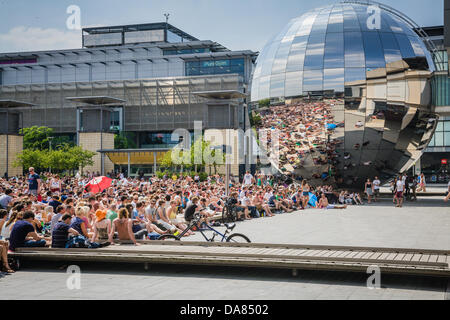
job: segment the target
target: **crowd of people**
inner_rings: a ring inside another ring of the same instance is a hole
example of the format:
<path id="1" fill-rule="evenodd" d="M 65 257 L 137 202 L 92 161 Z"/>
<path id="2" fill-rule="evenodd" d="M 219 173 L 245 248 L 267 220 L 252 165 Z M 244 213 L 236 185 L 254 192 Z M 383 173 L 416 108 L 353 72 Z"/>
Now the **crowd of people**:
<path id="1" fill-rule="evenodd" d="M 284 172 L 291 172 L 304 168 L 314 168 L 316 172 L 315 174 L 317 179 L 321 178 L 322 173 L 328 173 L 330 168 L 336 164 L 337 156 L 336 147 L 344 141 L 337 139 L 328 138 L 332 135 L 333 130 L 345 124 L 341 123 L 336 125 L 332 110 L 341 101 L 329 99 L 329 100 L 310 102 L 301 102 L 287 106 L 283 105 L 260 111 L 261 119 L 260 129 L 276 130 L 279 132 L 280 170 Z"/>
<path id="2" fill-rule="evenodd" d="M 376 177 L 373 181 L 368 179 L 365 185 L 364 193 L 342 190 L 335 190 L 332 185 L 315 186 L 304 180 L 299 183 L 283 180 L 260 173 L 254 176 L 248 171 L 242 179 L 228 181 L 230 196 L 226 196 L 225 178 L 219 175 L 210 176 L 204 181 L 186 176 L 165 176 L 161 179 L 155 178 L 127 178 L 122 174 L 114 175 L 109 187 L 98 193 L 91 193 L 87 185 L 95 175 L 83 176 L 79 174 L 73 177 L 47 173 L 38 174 L 30 167 L 28 177 L 14 177 L 7 179 L 0 179 L 0 249 L 3 271 L 14 272 L 8 264 L 7 253 L 23 247 L 40 247 L 67 248 L 80 247 L 93 249 L 110 245 L 117 241 L 127 241 L 139 246 L 138 240 L 157 240 L 161 235 L 170 234 L 179 235 L 187 229 L 186 237 L 192 236 L 199 226 L 190 227 L 195 214 L 203 216 L 205 222 L 216 223 L 220 220 L 224 206 L 231 201 L 236 208 L 238 221 L 243 221 L 258 218 L 269 218 L 277 214 L 309 209 L 346 209 L 348 205 L 363 205 L 366 197 L 369 203 L 379 200 L 380 180 Z M 407 180 L 406 176 L 401 176 L 393 182 L 394 201 L 398 207 L 402 207 L 405 192 L 412 185 L 421 186 L 420 179 Z"/>

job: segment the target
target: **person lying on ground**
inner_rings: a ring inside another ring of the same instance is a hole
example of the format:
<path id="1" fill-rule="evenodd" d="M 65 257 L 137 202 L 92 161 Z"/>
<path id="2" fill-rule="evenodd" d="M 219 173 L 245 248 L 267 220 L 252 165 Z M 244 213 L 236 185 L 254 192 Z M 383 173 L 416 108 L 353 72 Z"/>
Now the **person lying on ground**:
<path id="1" fill-rule="evenodd" d="M 319 201 L 319 208 L 322 209 L 347 209 L 347 205 L 335 205 L 329 204 L 329 202 L 325 194 L 323 192 L 322 195 Z"/>

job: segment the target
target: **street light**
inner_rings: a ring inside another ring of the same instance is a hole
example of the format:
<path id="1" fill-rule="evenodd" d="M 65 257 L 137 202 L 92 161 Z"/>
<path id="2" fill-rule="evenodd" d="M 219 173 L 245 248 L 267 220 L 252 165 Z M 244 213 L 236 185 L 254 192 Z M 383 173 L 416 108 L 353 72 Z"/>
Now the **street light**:
<path id="1" fill-rule="evenodd" d="M 49 142 L 49 149 L 51 153 L 52 151 L 52 140 L 55 138 L 53 137 L 49 137 L 47 138 Z M 49 172 L 51 173 L 51 165 L 49 168 Z"/>

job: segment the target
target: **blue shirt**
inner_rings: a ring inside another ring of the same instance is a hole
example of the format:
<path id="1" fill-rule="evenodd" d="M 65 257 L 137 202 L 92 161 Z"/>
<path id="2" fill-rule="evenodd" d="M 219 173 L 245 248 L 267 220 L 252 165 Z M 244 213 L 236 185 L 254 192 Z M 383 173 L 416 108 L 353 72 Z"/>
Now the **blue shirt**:
<path id="1" fill-rule="evenodd" d="M 38 179 L 40 179 L 40 177 L 39 175 L 35 173 L 36 174 L 30 174 L 28 179 L 29 185 L 29 189 L 32 190 L 37 190 L 38 188 Z"/>
<path id="2" fill-rule="evenodd" d="M 57 207 L 62 205 L 62 203 L 58 201 L 54 200 L 53 200 L 49 202 L 48 205 L 53 207 L 53 212 L 56 212 Z"/>
<path id="3" fill-rule="evenodd" d="M 66 242 L 68 241 L 68 237 L 70 226 L 67 224 L 63 222 L 58 222 L 54 228 L 52 234 L 52 248 L 65 248 Z"/>
<path id="4" fill-rule="evenodd" d="M 135 209 L 133 209 L 132 214 L 132 219 L 136 219 L 139 215 L 138 211 Z"/>
<path id="5" fill-rule="evenodd" d="M 83 222 L 84 224 L 84 221 L 80 218 L 79 217 L 75 217 L 75 218 L 71 224 L 70 227 L 77 231 L 80 235 L 84 235 L 81 226 Z"/>
<path id="6" fill-rule="evenodd" d="M 10 235 L 9 244 L 9 249 L 13 251 L 17 248 L 24 247 L 26 237 L 30 232 L 34 232 L 35 230 L 32 224 L 27 221 L 22 220 L 18 220 L 14 225 Z"/>

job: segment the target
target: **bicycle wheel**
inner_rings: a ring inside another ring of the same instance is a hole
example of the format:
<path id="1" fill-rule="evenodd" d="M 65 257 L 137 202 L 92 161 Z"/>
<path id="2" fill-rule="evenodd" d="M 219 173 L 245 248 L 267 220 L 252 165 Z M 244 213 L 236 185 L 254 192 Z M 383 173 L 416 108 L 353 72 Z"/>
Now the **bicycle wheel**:
<path id="1" fill-rule="evenodd" d="M 160 241 L 179 241 L 181 240 L 177 237 L 173 235 L 167 234 L 163 235 L 157 240 Z"/>
<path id="2" fill-rule="evenodd" d="M 229 236 L 226 241 L 232 243 L 251 243 L 251 241 L 245 235 L 239 234 L 233 234 Z"/>
<path id="3" fill-rule="evenodd" d="M 231 206 L 225 206 L 223 209 L 222 218 L 223 222 L 233 222 L 232 217 L 232 208 L 229 207 Z"/>

